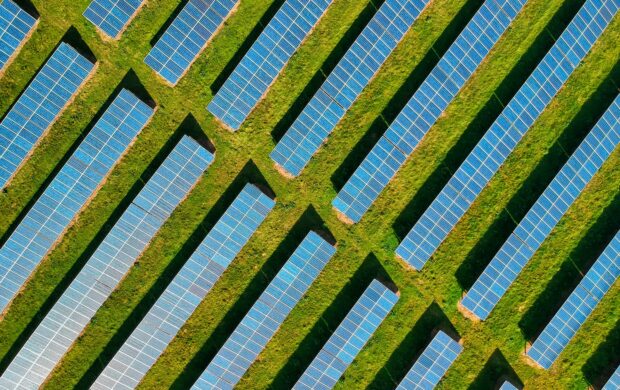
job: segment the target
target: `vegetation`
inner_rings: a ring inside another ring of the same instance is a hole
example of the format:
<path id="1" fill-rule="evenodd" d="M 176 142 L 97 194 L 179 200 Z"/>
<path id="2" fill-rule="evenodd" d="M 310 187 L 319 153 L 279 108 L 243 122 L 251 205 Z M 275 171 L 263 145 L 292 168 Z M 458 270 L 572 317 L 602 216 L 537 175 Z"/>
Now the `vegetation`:
<path id="1" fill-rule="evenodd" d="M 0 81 L 0 115 L 7 110 L 61 39 L 81 38 L 99 60 L 99 68 L 0 197 L 0 235 L 7 236 L 60 163 L 83 136 L 119 85 L 145 89 L 158 105 L 157 114 L 87 208 L 39 268 L 0 323 L 0 371 L 6 367 L 25 340 L 97 246 L 180 133 L 205 134 L 216 147 L 216 160 L 188 198 L 176 211 L 46 382 L 48 388 L 88 387 L 247 180 L 268 184 L 277 195 L 277 206 L 142 382 L 141 388 L 186 387 L 193 382 L 309 229 L 328 230 L 338 241 L 338 252 L 241 382 L 240 388 L 285 388 L 292 385 L 373 276 L 392 279 L 400 289 L 400 301 L 339 383 L 339 388 L 394 388 L 437 327 L 451 327 L 462 337 L 465 349 L 442 382 L 442 389 L 487 388 L 504 375 L 514 376 L 531 388 L 585 388 L 618 361 L 607 338 L 617 341 L 620 315 L 620 286 L 615 285 L 549 372 L 529 366 L 523 355 L 527 341 L 540 330 L 554 310 L 619 226 L 620 196 L 620 150 L 616 150 L 547 240 L 486 322 L 472 323 L 455 310 L 457 302 L 580 141 L 616 95 L 620 84 L 620 17 L 616 19 L 422 272 L 409 271 L 392 255 L 398 243 L 529 74 L 579 7 L 582 1 L 530 0 L 502 39 L 361 222 L 350 228 L 339 221 L 330 206 L 335 194 L 483 0 L 434 0 L 300 177 L 290 181 L 277 174 L 268 155 L 275 143 L 372 15 L 377 4 L 367 1 L 336 0 L 240 131 L 233 133 L 223 130 L 205 108 L 217 88 L 283 1 L 242 0 L 239 8 L 177 86 L 170 89 L 142 62 L 156 35 L 179 6 L 179 1 L 149 0 L 119 41 L 104 41 L 81 15 L 90 0 L 31 0 L 41 15 L 40 25 Z"/>

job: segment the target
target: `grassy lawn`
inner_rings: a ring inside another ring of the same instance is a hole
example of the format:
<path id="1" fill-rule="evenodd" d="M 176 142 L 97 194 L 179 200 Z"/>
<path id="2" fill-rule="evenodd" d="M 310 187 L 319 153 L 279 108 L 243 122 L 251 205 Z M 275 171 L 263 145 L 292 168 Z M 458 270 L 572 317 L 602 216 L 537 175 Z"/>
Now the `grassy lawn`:
<path id="1" fill-rule="evenodd" d="M 222 129 L 205 109 L 214 92 L 282 1 L 245 0 L 175 89 L 166 86 L 143 62 L 154 38 L 180 4 L 178 0 L 149 0 L 118 42 L 105 42 L 81 15 L 90 0 L 31 0 L 41 15 L 40 25 L 0 81 L 0 115 L 4 114 L 64 35 L 81 38 L 100 62 L 96 72 L 0 197 L 0 237 L 10 232 L 59 164 L 92 125 L 94 119 L 119 86 L 140 87 L 156 101 L 159 110 L 98 193 L 50 255 L 43 262 L 0 323 L 0 371 L 4 368 L 92 253 L 142 185 L 181 134 L 206 135 L 216 147 L 216 160 L 188 198 L 175 212 L 46 382 L 47 389 L 89 386 L 247 181 L 269 185 L 277 196 L 277 206 L 141 383 L 142 388 L 188 387 L 195 380 L 309 229 L 328 231 L 336 238 L 339 250 L 240 383 L 239 388 L 290 388 L 374 276 L 391 280 L 400 288 L 400 301 L 340 381 L 339 388 L 394 388 L 437 327 L 453 328 L 463 339 L 465 349 L 440 385 L 444 389 L 491 388 L 502 375 L 513 375 L 531 389 L 586 388 L 618 361 L 617 350 L 608 346 L 619 339 L 620 287 L 617 282 L 549 372 L 531 367 L 522 356 L 526 345 L 546 322 L 620 225 L 616 217 L 620 212 L 620 150 L 616 150 L 547 240 L 485 323 L 472 323 L 455 309 L 459 300 L 548 183 L 615 96 L 620 85 L 620 17 L 616 19 L 421 273 L 410 271 L 393 257 L 396 246 L 516 91 L 578 9 L 582 1 L 531 0 L 359 225 L 346 226 L 337 219 L 330 202 L 343 184 L 483 0 L 434 0 L 299 178 L 290 181 L 277 174 L 268 155 L 280 136 L 372 15 L 376 5 L 367 0 L 336 0 L 242 128 L 234 134 Z"/>

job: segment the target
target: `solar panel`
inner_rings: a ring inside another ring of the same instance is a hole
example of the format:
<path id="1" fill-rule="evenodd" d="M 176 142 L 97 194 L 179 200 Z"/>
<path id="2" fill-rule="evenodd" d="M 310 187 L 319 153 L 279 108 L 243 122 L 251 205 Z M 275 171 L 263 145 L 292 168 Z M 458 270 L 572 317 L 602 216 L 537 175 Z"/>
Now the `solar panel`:
<path id="1" fill-rule="evenodd" d="M 620 389 L 620 366 L 619 366 L 602 389 L 603 390 L 616 390 Z"/>
<path id="2" fill-rule="evenodd" d="M 461 306 L 480 319 L 486 319 L 492 310 L 552 230 L 586 186 L 597 171 L 620 142 L 620 96 L 618 96 L 610 107 L 587 136 L 519 224 L 461 302 Z"/>
<path id="3" fill-rule="evenodd" d="M 390 290 L 377 280 L 373 280 L 356 303 L 300 378 L 293 389 L 332 389 L 343 374 L 391 310 L 398 300 L 398 295 Z"/>
<path id="4" fill-rule="evenodd" d="M 81 55 L 77 51 L 67 44 L 61 43 L 53 54 L 0 123 L 0 189 L 4 188 L 38 142 L 59 116 L 94 69 L 94 64 Z"/>
<path id="5" fill-rule="evenodd" d="M 247 184 L 172 281 L 147 314 L 106 367 L 91 388 L 96 389 L 125 388 L 135 388 L 194 311 L 265 218 L 276 203 L 252 184 Z"/>
<path id="6" fill-rule="evenodd" d="M 358 222 L 367 211 L 416 147 L 481 63 L 523 7 L 527 0 L 487 0 L 476 13 L 396 118 L 340 191 L 332 204 L 343 220 L 354 223 Z"/>
<path id="7" fill-rule="evenodd" d="M 6 0 L 0 4 L 0 74 L 19 50 L 33 31 L 37 21 L 33 16 L 24 11 L 16 4 L 11 0 Z"/>
<path id="8" fill-rule="evenodd" d="M 396 255 L 419 271 L 447 236 L 451 230 L 465 213 L 524 135 L 531 127 L 594 44 L 613 17 L 620 5 L 618 1 L 589 0 L 583 6 L 541 62 L 495 121 L 432 203 L 420 218 L 397 249 Z"/>
<path id="9" fill-rule="evenodd" d="M 270 155 L 277 167 L 288 175 L 298 176 L 350 107 L 375 75 L 430 0 L 386 0 L 343 57 L 277 145 Z"/>
<path id="10" fill-rule="evenodd" d="M 85 11 L 83 16 L 92 23 L 104 34 L 109 38 L 118 39 L 127 26 L 137 13 L 140 7 L 144 4 L 144 0 L 93 0 Z"/>
<path id="11" fill-rule="evenodd" d="M 179 142 L 121 216 L 78 274 L 18 352 L 0 378 L 0 388 L 38 388 L 75 341 L 107 298 L 117 286 L 179 203 L 183 200 L 215 157 L 188 136 L 184 136 Z"/>
<path id="12" fill-rule="evenodd" d="M 207 108 L 217 118 L 227 127 L 234 131 L 238 129 L 263 96 L 294 53 L 321 18 L 332 0 L 286 0 L 261 34 L 219 90 Z"/>
<path id="13" fill-rule="evenodd" d="M 605 295 L 611 288 L 620 275 L 620 232 L 618 232 L 578 285 L 532 345 L 527 354 L 532 360 L 545 369 L 549 369 Z"/>
<path id="14" fill-rule="evenodd" d="M 500 386 L 499 390 L 518 390 L 518 388 L 514 386 L 511 382 L 507 381 L 504 381 L 502 385 Z"/>
<path id="15" fill-rule="evenodd" d="M 0 249 L 0 312 L 3 312 L 37 266 L 60 238 L 78 214 L 101 185 L 114 166 L 129 147 L 137 135 L 146 124 L 155 111 L 126 90 L 122 90 L 63 166 Z"/>
<path id="16" fill-rule="evenodd" d="M 171 85 L 176 85 L 181 78 L 189 69 L 191 65 L 198 57 L 201 52 L 215 35 L 238 4 L 239 0 L 190 0 L 183 8 L 177 17 L 148 54 L 144 62 Z"/>
<path id="17" fill-rule="evenodd" d="M 459 355 L 463 349 L 461 345 L 445 333 L 443 331 L 439 331 L 432 340 L 406 375 L 397 388 L 397 390 L 404 390 L 431 389 L 435 388 L 441 379 L 446 373 L 449 368 Z"/>
<path id="18" fill-rule="evenodd" d="M 232 389 L 238 382 L 270 340 L 293 308 L 306 292 L 335 252 L 335 248 L 314 232 L 310 232 L 305 238 L 258 299 L 192 387 L 194 389 Z"/>

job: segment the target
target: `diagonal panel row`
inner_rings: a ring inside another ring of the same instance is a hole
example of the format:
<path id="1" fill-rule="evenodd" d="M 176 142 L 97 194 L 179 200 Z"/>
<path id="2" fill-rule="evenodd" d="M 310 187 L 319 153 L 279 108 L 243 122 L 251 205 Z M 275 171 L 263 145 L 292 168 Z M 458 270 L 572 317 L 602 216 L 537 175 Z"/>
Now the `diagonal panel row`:
<path id="1" fill-rule="evenodd" d="M 512 233 L 461 302 L 461 306 L 480 319 L 486 319 L 518 275 L 567 211 L 620 142 L 620 96 L 618 96 L 545 190 Z"/>
<path id="2" fill-rule="evenodd" d="M 276 166 L 283 170 L 287 175 L 298 176 L 344 115 L 381 67 L 430 0 L 386 0 L 381 6 L 374 16 L 339 62 L 284 136 L 278 143 L 270 155 Z"/>
<path id="3" fill-rule="evenodd" d="M 281 7 L 220 89 L 208 106 L 208 110 L 226 126 L 233 130 L 237 130 L 265 94 L 291 57 L 311 31 L 325 12 L 333 0 L 287 0 Z"/>
<path id="4" fill-rule="evenodd" d="M 21 389 L 29 389 L 41 386 L 49 374 L 79 336 L 101 306 L 114 290 L 173 211 L 193 187 L 213 160 L 213 155 L 188 136 L 184 136 L 179 142 L 127 208 L 71 283 L 34 331 L 13 359 L 0 378 L 0 388 Z"/>
<path id="5" fill-rule="evenodd" d="M 294 389 L 332 389 L 391 310 L 398 300 L 398 295 L 390 290 L 379 281 L 373 280 L 317 355 L 295 385 Z"/>
<path id="6" fill-rule="evenodd" d="M 602 389 L 603 390 L 615 390 L 620 389 L 620 366 L 618 366 L 618 367 L 606 383 Z"/>
<path id="7" fill-rule="evenodd" d="M 23 10 L 15 3 L 11 0 L 5 0 L 0 5 L 0 72 L 2 72 L 9 62 L 17 53 L 19 49 L 25 42 L 28 37 L 32 32 L 39 21 Z"/>
<path id="8" fill-rule="evenodd" d="M 103 182 L 114 166 L 126 151 L 153 114 L 154 110 L 145 104 L 127 90 L 122 90 L 34 204 L 0 249 L 0 312 L 4 311 L 25 282 L 48 252 L 52 248 Z"/>
<path id="9" fill-rule="evenodd" d="M 314 232 L 310 232 L 283 266 L 236 328 L 193 386 L 192 389 L 232 389 L 240 380 L 276 332 L 285 319 L 303 296 L 337 250 L 330 244 Z"/>
<path id="10" fill-rule="evenodd" d="M 608 25 L 620 7 L 620 0 L 588 0 L 583 6 L 553 46 L 458 169 L 446 185 L 420 218 L 396 250 L 396 255 L 419 271 L 437 249 L 501 166 L 518 143 L 558 92 L 589 51 Z"/>
<path id="11" fill-rule="evenodd" d="M 99 30 L 109 38 L 118 39 L 127 26 L 143 4 L 145 0 L 93 0 L 83 14 L 85 18 L 95 25 Z"/>
<path id="12" fill-rule="evenodd" d="M 584 277 L 527 352 L 528 356 L 545 369 L 549 369 L 554 362 L 589 316 L 613 285 L 620 275 L 620 232 L 618 232 Z"/>
<path id="13" fill-rule="evenodd" d="M 190 67 L 233 11 L 238 4 L 239 0 L 189 0 L 182 10 L 145 58 L 144 62 L 171 85 L 176 85 L 182 76 L 188 71 Z"/>
<path id="14" fill-rule="evenodd" d="M 88 60 L 67 44 L 62 42 L 9 111 L 0 124 L 0 189 L 4 188 L 38 142 L 69 103 L 94 69 L 94 64 Z"/>
<path id="15" fill-rule="evenodd" d="M 164 291 L 150 310 L 122 346 L 91 387 L 95 389 L 135 388 L 207 294 L 250 238 L 276 203 L 253 185 L 247 184 Z"/>
<path id="16" fill-rule="evenodd" d="M 527 0 L 488 0 L 484 3 L 437 64 L 387 130 L 339 192 L 332 204 L 345 220 L 357 223 L 367 211 L 414 150 L 423 138 L 491 50 L 523 7 Z"/>

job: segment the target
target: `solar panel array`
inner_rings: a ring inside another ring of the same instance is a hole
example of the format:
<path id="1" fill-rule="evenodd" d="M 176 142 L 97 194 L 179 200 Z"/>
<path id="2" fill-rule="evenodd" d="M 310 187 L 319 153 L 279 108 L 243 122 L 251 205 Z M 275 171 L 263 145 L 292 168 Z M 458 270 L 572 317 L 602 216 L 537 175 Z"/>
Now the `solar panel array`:
<path id="1" fill-rule="evenodd" d="M 419 271 L 447 236 L 451 230 L 465 213 L 505 160 L 589 51 L 618 10 L 620 3 L 616 1 L 588 0 L 583 6 L 541 62 L 512 99 L 429 207 L 420 218 L 397 249 L 396 254 Z"/>
<path id="2" fill-rule="evenodd" d="M 335 209 L 349 221 L 358 222 L 367 211 L 439 117 L 490 51 L 522 8 L 527 0 L 486 0 L 415 93 L 387 130 L 346 183 L 332 203 Z"/>
<path id="3" fill-rule="evenodd" d="M 213 155 L 192 139 L 185 135 L 175 147 L 118 220 L 78 274 L 16 355 L 0 379 L 0 388 L 36 388 L 40 386 L 55 366 L 79 336 L 100 307 L 109 296 L 176 207 L 184 198 L 201 176 L 213 159 Z"/>
<path id="4" fill-rule="evenodd" d="M 324 13 L 333 0 L 286 0 L 261 34 L 219 90 L 207 108 L 214 115 L 226 126 L 233 130 L 237 130 L 260 100 L 280 72 Z"/>
<path id="5" fill-rule="evenodd" d="M 281 168 L 292 176 L 298 176 L 347 111 L 389 56 L 430 0 L 386 0 L 331 73 L 271 153 L 272 160 Z"/>
<path id="6" fill-rule="evenodd" d="M 238 3 L 238 0 L 190 0 L 183 8 L 177 17 L 148 54 L 144 61 L 150 67 L 158 74 L 172 85 L 177 84 L 181 77 L 185 74 L 201 52 L 226 20 Z"/>
<path id="7" fill-rule="evenodd" d="M 529 357 L 545 369 L 549 369 L 579 329 L 613 285 L 620 275 L 620 232 L 618 232 L 584 277 L 527 352 Z"/>
<path id="8" fill-rule="evenodd" d="M 373 280 L 339 326 L 332 335 L 295 385 L 293 389 L 332 389 L 337 382 L 391 310 L 398 300 L 398 295 L 390 290 L 377 280 Z"/>
<path id="9" fill-rule="evenodd" d="M 81 55 L 77 51 L 67 44 L 61 43 L 53 54 L 0 123 L 0 189 L 4 188 L 10 179 L 24 161 L 35 145 L 61 113 L 64 107 L 68 104 L 94 68 L 94 64 Z"/>
<path id="10" fill-rule="evenodd" d="M 439 331 L 417 360 L 398 386 L 396 390 L 415 390 L 419 389 L 423 390 L 432 389 L 436 386 L 463 349 L 461 345 L 445 333 L 443 331 Z"/>
<path id="11" fill-rule="evenodd" d="M 85 18 L 95 25 L 101 31 L 110 38 L 118 39 L 131 20 L 135 15 L 145 0 L 93 0 L 83 14 Z"/>
<path id="12" fill-rule="evenodd" d="M 0 73 L 10 61 L 10 60 L 17 52 L 20 46 L 24 43 L 28 36 L 33 30 L 37 22 L 35 18 L 23 10 L 11 0 L 4 0 L 0 5 Z"/>
<path id="13" fill-rule="evenodd" d="M 276 203 L 253 185 L 248 183 L 189 259 L 100 375 L 91 388 L 98 389 L 125 388 L 135 388 L 193 312 L 244 246 Z"/>
<path id="14" fill-rule="evenodd" d="M 615 371 L 610 378 L 606 383 L 602 389 L 603 390 L 616 390 L 620 389 L 620 365 Z"/>
<path id="15" fill-rule="evenodd" d="M 47 253 L 60 238 L 79 212 L 86 204 L 153 114 L 154 110 L 145 104 L 128 91 L 122 90 L 34 204 L 0 250 L 0 312 L 4 311 L 10 302 Z"/>
<path id="16" fill-rule="evenodd" d="M 194 389 L 232 389 L 238 382 L 276 332 L 285 319 L 309 288 L 335 252 L 335 248 L 314 232 L 310 232 L 304 239 L 252 307 L 192 387 Z"/>
<path id="17" fill-rule="evenodd" d="M 508 381 L 504 381 L 502 385 L 500 386 L 499 390 L 518 390 L 512 383 Z"/>
<path id="18" fill-rule="evenodd" d="M 462 300 L 461 305 L 482 320 L 486 319 L 492 310 L 552 230 L 586 186 L 597 171 L 620 142 L 620 95 L 613 103 L 562 168 L 528 212 Z"/>

